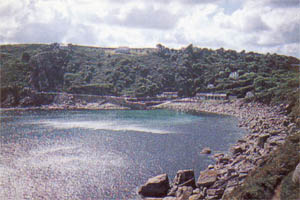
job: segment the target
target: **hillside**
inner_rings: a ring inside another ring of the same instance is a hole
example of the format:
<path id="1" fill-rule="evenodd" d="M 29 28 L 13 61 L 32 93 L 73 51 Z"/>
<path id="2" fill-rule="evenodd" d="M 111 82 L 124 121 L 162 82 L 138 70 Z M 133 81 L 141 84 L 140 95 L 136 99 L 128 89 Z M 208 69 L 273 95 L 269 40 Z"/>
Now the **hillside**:
<path id="1" fill-rule="evenodd" d="M 247 101 L 257 101 L 268 104 L 281 104 L 299 128 L 300 124 L 299 87 L 299 59 L 293 57 L 274 54 L 262 54 L 251 52 L 238 52 L 221 48 L 214 50 L 189 46 L 180 50 L 170 49 L 159 44 L 156 48 L 141 49 L 115 48 L 102 48 L 72 45 L 62 46 L 56 43 L 51 45 L 38 44 L 0 45 L 0 53 L 1 107 L 16 107 L 37 106 L 51 103 L 41 95 L 39 96 L 33 91 L 44 92 L 65 92 L 75 94 L 86 94 L 141 97 L 154 96 L 166 91 L 176 91 L 182 97 L 194 96 L 198 92 L 226 93 L 241 98 L 247 97 Z M 257 198 L 270 198 L 281 180 L 285 182 L 299 160 L 298 156 L 299 130 L 295 136 L 291 136 L 281 148 L 269 156 L 266 160 L 266 165 L 253 173 L 254 177 L 265 177 L 261 179 L 248 177 L 244 186 L 233 191 L 233 195 L 238 199 Z M 276 169 L 277 163 L 288 163 L 288 167 Z M 245 95 L 251 91 L 251 98 Z M 278 178 L 274 181 L 273 175 Z"/>
<path id="2" fill-rule="evenodd" d="M 64 46 L 55 43 L 50 45 L 42 44 L 0 45 L 1 67 L 1 89 L 2 93 L 1 100 L 2 104 L 7 98 L 11 92 L 16 96 L 25 86 L 40 91 L 61 91 L 72 93 L 107 95 L 154 96 L 165 91 L 178 91 L 180 96 L 192 96 L 197 92 L 220 92 L 243 97 L 249 90 L 254 94 L 256 99 L 268 103 L 272 101 L 285 100 L 286 94 L 294 91 L 298 86 L 298 80 L 299 60 L 293 57 L 271 54 L 264 55 L 252 52 L 238 51 L 220 49 L 214 50 L 190 46 L 178 50 L 170 49 L 159 44 L 156 49 L 117 49 L 89 47 L 72 45 Z M 13 105 L 18 105 L 18 102 L 9 102 Z M 21 101 L 19 97 L 16 101 Z"/>

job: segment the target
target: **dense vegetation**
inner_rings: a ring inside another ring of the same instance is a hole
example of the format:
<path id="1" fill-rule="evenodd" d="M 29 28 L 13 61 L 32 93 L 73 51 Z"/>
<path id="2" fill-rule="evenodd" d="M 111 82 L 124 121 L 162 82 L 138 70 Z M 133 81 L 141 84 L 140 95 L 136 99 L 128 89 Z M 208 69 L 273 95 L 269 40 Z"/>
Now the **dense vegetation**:
<path id="1" fill-rule="evenodd" d="M 197 48 L 190 45 L 180 50 L 169 49 L 159 44 L 156 49 L 130 49 L 125 52 L 119 52 L 115 49 L 89 47 L 70 45 L 63 47 L 57 44 L 24 44 L 20 45 L 0 45 L 1 67 L 1 90 L 4 95 L 11 90 L 18 91 L 25 87 L 29 87 L 39 91 L 63 91 L 71 93 L 77 93 L 107 95 L 154 96 L 165 91 L 178 91 L 180 96 L 193 96 L 197 92 L 220 92 L 243 97 L 250 91 L 254 94 L 256 99 L 269 103 L 270 101 L 286 99 L 286 94 L 295 91 L 299 83 L 298 65 L 300 61 L 293 57 L 271 54 L 264 55 L 252 52 L 237 52 L 232 50 Z"/>

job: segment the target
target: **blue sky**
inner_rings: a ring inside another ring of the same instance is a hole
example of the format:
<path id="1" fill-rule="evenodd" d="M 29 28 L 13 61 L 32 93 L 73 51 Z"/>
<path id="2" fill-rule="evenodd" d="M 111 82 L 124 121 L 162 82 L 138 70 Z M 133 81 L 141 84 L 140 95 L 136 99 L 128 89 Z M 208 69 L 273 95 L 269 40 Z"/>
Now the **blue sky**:
<path id="1" fill-rule="evenodd" d="M 154 47 L 159 43 L 172 48 L 181 48 L 191 43 L 195 46 L 215 49 L 220 48 L 261 52 L 265 53 L 269 52 L 300 57 L 300 14 L 299 0 L 153 0 L 71 0 L 0 0 L 0 44 L 15 43 L 50 43 L 55 42 L 99 46 L 105 46 Z"/>

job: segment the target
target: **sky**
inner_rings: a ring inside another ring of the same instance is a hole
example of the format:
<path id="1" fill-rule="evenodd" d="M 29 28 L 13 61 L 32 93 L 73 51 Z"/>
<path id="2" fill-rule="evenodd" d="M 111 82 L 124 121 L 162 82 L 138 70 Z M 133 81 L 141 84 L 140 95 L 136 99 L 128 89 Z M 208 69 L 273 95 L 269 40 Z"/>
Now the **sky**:
<path id="1" fill-rule="evenodd" d="M 221 48 L 239 51 L 246 50 L 246 52 L 253 51 L 263 53 L 274 53 L 293 56 L 300 58 L 300 0 L 0 0 L 0 44 L 17 43 L 67 43 L 106 47 L 117 47 L 121 46 L 134 47 L 154 47 L 158 44 L 177 49 L 192 44 L 198 47 L 216 49 Z"/>

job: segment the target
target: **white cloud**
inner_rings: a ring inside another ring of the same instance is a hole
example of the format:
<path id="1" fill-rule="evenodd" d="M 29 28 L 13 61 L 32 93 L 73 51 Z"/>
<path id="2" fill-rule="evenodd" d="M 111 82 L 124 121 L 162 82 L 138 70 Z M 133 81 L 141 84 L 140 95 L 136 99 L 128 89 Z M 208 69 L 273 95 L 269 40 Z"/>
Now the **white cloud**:
<path id="1" fill-rule="evenodd" d="M 243 49 L 250 51 L 271 52 L 299 56 L 299 38 L 300 16 L 298 0 L 263 0 L 259 1 L 253 0 L 206 0 L 202 1 L 192 0 L 157 0 L 153 1 L 143 0 L 103 0 L 99 1 L 85 0 L 11 0 L 0 2 L 0 43 L 27 43 L 36 42 L 40 43 L 61 42 L 100 46 L 121 46 L 154 47 L 157 43 L 161 43 L 172 48 L 179 48 L 190 43 L 203 47 L 212 48 L 231 48 L 239 51 Z"/>
<path id="2" fill-rule="evenodd" d="M 240 8 L 238 9 L 230 15 L 228 15 L 223 12 L 217 13 L 214 17 L 214 21 L 223 29 L 231 30 L 231 38 L 234 38 L 235 44 L 237 45 L 235 48 L 243 47 L 249 50 L 263 52 L 278 52 L 282 53 L 286 52 L 286 54 L 291 55 L 298 56 L 299 49 L 296 48 L 300 42 L 299 33 L 299 7 L 285 6 L 280 7 L 278 6 L 274 6 L 273 3 L 278 3 L 278 2 L 266 0 L 264 1 L 259 1 L 249 0 Z M 286 45 L 292 44 L 294 50 L 287 50 Z M 225 41 L 231 41 L 228 36 Z"/>

